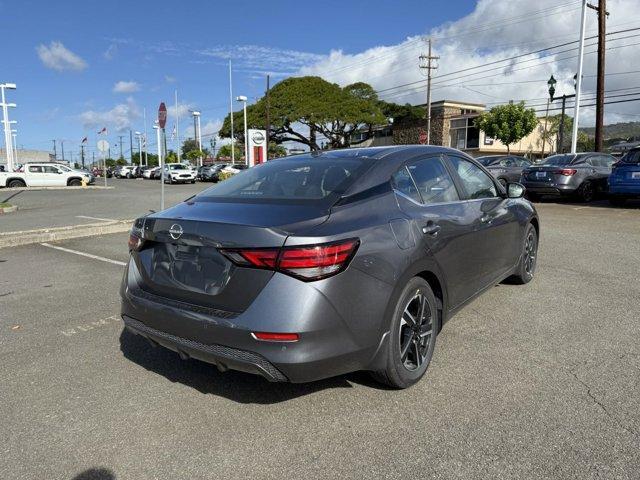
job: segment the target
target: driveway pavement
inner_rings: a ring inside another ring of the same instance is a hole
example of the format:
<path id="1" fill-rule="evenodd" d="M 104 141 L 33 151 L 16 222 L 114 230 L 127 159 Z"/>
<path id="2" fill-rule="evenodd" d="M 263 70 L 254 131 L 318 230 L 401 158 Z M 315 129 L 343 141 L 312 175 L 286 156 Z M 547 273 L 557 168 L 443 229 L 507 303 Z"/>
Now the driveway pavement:
<path id="1" fill-rule="evenodd" d="M 359 373 L 305 385 L 271 384 L 261 378 L 235 372 L 219 373 L 214 367 L 195 361 L 181 361 L 177 355 L 123 332 L 117 292 L 126 256 L 126 233 L 56 243 L 64 251 L 39 244 L 0 250 L 0 432 L 0 478 L 21 479 L 282 478 L 576 478 L 637 479 L 640 471 L 640 323 L 640 211 L 544 203 L 538 205 L 543 226 L 537 278 L 528 286 L 498 285 L 452 318 L 439 336 L 432 365 L 423 381 L 406 391 L 386 390 Z"/>

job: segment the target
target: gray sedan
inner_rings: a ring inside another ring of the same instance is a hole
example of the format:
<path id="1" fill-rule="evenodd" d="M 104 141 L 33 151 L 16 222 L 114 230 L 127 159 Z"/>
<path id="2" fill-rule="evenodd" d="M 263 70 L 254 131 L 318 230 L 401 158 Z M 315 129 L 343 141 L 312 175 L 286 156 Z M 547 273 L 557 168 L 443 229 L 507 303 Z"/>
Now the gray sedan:
<path id="1" fill-rule="evenodd" d="M 552 155 L 540 164 L 529 167 L 522 172 L 521 182 L 526 188 L 529 199 L 535 200 L 544 195 L 576 197 L 585 202 L 591 202 L 598 193 L 608 192 L 608 186 L 607 182 L 612 170 L 612 166 L 615 161 L 613 156 L 606 154 L 593 152 L 585 153 Z"/>
<path id="2" fill-rule="evenodd" d="M 379 381 L 400 389 L 416 383 L 427 371 L 441 326 L 477 295 L 504 279 L 523 284 L 531 281 L 535 273 L 539 224 L 535 208 L 522 197 L 524 190 L 520 184 L 509 184 L 505 190 L 482 166 L 460 151 L 432 146 L 398 146 L 321 152 L 274 160 L 243 171 L 169 209 L 136 219 L 129 240 L 130 257 L 121 286 L 122 317 L 128 330 L 176 352 L 184 359 L 193 358 L 216 364 L 220 370 L 234 369 L 261 375 L 271 381 L 306 382 L 359 370 L 370 370 Z"/>
<path id="3" fill-rule="evenodd" d="M 480 163 L 504 186 L 508 183 L 519 182 L 524 168 L 531 166 L 532 163 L 524 157 L 508 155 L 495 155 L 491 156 L 482 156 L 475 159 Z"/>

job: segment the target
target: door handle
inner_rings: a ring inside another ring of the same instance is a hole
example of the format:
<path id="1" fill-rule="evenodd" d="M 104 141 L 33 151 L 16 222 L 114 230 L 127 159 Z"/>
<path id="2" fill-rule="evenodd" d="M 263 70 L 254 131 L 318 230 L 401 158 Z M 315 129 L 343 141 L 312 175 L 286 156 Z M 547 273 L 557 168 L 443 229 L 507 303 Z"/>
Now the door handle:
<path id="1" fill-rule="evenodd" d="M 441 229 L 441 226 L 437 224 L 432 221 L 428 221 L 427 223 L 422 229 L 423 234 L 434 236 L 436 236 Z"/>

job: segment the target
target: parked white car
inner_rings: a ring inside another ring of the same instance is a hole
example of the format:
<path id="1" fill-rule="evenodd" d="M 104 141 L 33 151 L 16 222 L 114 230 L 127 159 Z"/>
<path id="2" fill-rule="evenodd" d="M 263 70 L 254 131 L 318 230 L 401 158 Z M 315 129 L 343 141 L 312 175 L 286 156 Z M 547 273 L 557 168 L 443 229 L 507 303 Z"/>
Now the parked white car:
<path id="1" fill-rule="evenodd" d="M 237 163 L 238 164 L 230 164 L 223 168 L 222 171 L 234 174 L 236 174 L 243 170 L 247 169 L 247 167 L 245 164 L 241 164 Z"/>
<path id="2" fill-rule="evenodd" d="M 196 171 L 192 170 L 189 166 L 181 163 L 170 163 L 165 165 L 165 183 L 195 183 L 196 179 Z"/>
<path id="3" fill-rule="evenodd" d="M 65 165 L 47 162 L 41 163 L 27 163 L 23 165 L 20 172 L 0 172 L 0 187 L 43 187 L 66 186 L 81 186 L 83 181 L 89 184 L 93 183 L 95 179 L 90 173 L 83 171 L 72 169 Z"/>
<path id="4" fill-rule="evenodd" d="M 142 172 L 142 177 L 145 179 L 154 179 L 155 177 L 155 173 L 159 171 L 161 167 L 154 167 L 152 168 L 148 168 Z"/>

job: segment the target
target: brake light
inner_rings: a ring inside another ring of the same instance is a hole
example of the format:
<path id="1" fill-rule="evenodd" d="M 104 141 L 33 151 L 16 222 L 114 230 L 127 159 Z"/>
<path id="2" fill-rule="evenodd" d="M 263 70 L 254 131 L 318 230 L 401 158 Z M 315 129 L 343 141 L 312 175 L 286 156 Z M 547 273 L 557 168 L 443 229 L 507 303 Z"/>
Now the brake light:
<path id="1" fill-rule="evenodd" d="M 252 332 L 252 336 L 257 340 L 265 341 L 286 342 L 294 342 L 299 340 L 299 335 L 296 333 L 283 333 L 261 332 Z"/>
<path id="2" fill-rule="evenodd" d="M 575 169 L 563 169 L 553 172 L 556 174 L 560 174 L 566 176 L 571 176 L 577 173 L 577 170 Z"/>
<path id="3" fill-rule="evenodd" d="M 342 241 L 316 245 L 309 245 L 290 247 L 283 247 L 279 249 L 224 249 L 220 252 L 237 265 L 242 266 L 275 270 L 306 281 L 313 281 L 329 277 L 344 270 L 355 253 L 359 245 L 359 239 L 350 239 Z"/>

